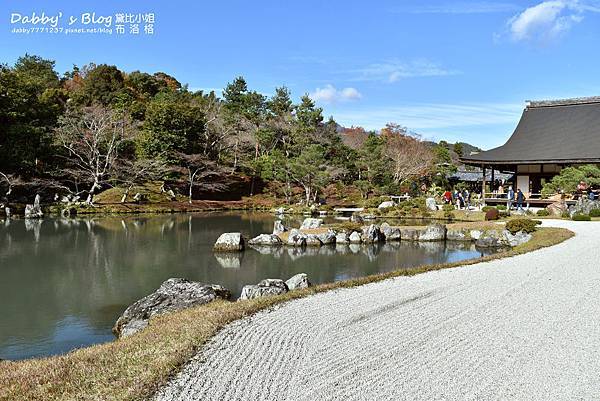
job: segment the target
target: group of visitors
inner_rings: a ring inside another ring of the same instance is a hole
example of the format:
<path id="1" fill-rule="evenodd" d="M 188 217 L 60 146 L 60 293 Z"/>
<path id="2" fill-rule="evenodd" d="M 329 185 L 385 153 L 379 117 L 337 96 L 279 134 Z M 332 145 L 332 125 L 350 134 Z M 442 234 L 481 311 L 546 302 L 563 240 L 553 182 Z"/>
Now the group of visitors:
<path id="1" fill-rule="evenodd" d="M 460 210 L 464 209 L 469 210 L 471 207 L 473 196 L 477 202 L 479 198 L 479 194 L 474 194 L 466 189 L 461 190 L 455 189 L 453 191 L 447 190 L 443 193 L 442 198 L 444 204 L 450 204 L 454 205 L 456 209 Z"/>
<path id="2" fill-rule="evenodd" d="M 512 210 L 513 203 L 515 203 L 516 209 L 518 211 L 524 211 L 523 206 L 526 200 L 525 195 L 518 187 L 516 194 L 512 186 L 509 186 L 507 193 L 507 210 Z"/>
<path id="3" fill-rule="evenodd" d="M 442 197 L 444 204 L 450 204 L 454 205 L 456 209 L 460 210 L 464 209 L 469 210 L 472 204 L 472 197 L 474 196 L 477 204 L 479 201 L 480 194 L 476 193 L 475 194 L 466 189 L 461 190 L 455 189 L 451 191 L 447 189 L 443 194 Z M 512 210 L 514 206 L 517 211 L 524 211 L 523 207 L 526 202 L 526 197 L 519 187 L 515 193 L 512 186 L 509 186 L 506 194 L 507 202 L 506 206 L 508 210 Z M 501 185 L 498 191 L 504 193 L 503 187 Z"/>
<path id="4" fill-rule="evenodd" d="M 589 187 L 588 184 L 583 181 L 579 181 L 581 182 L 577 185 L 577 196 L 583 198 L 585 197 L 590 200 L 596 200 L 597 196 L 596 190 L 595 192 L 590 185 Z"/>

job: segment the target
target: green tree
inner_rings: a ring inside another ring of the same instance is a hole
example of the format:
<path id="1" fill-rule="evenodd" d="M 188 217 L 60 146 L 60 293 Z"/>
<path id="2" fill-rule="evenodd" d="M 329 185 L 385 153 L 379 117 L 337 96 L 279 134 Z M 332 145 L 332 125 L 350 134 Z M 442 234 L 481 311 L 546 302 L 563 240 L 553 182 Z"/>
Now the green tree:
<path id="1" fill-rule="evenodd" d="M 433 148 L 434 158 L 432 174 L 432 181 L 437 185 L 444 188 L 448 188 L 448 177 L 457 171 L 457 167 L 453 163 L 450 153 L 448 149 L 448 144 L 444 141 L 442 141 Z"/>
<path id="2" fill-rule="evenodd" d="M 66 92 L 61 89 L 58 75 L 54 70 L 54 62 L 35 56 L 26 55 L 18 59 L 14 67 L 0 66 L 0 169 L 23 174 L 32 174 L 41 162 L 48 162 L 52 157 L 52 131 L 56 125 L 58 117 L 63 113 L 67 98 Z"/>
<path id="3" fill-rule="evenodd" d="M 542 189 L 542 195 L 547 196 L 561 192 L 568 193 L 575 193 L 577 190 L 577 185 L 582 181 L 588 185 L 596 187 L 600 186 L 600 167 L 593 164 L 589 164 L 576 167 L 569 167 L 563 168 L 559 174 L 553 177 L 551 181 L 547 182 Z"/>
<path id="4" fill-rule="evenodd" d="M 178 153 L 190 154 L 201 153 L 201 138 L 205 129 L 205 117 L 201 107 L 180 95 L 172 94 L 165 94 L 162 96 L 158 96 L 148 104 L 142 134 L 138 142 L 141 153 L 146 157 L 165 157 L 171 161 L 175 160 Z"/>
<path id="5" fill-rule="evenodd" d="M 74 100 L 79 104 L 88 106 L 97 103 L 106 106 L 113 104 L 120 94 L 125 91 L 125 83 L 124 74 L 115 66 L 103 64 L 97 66 L 92 64 L 84 68 L 85 72 L 83 82 L 81 87 L 73 96 Z"/>

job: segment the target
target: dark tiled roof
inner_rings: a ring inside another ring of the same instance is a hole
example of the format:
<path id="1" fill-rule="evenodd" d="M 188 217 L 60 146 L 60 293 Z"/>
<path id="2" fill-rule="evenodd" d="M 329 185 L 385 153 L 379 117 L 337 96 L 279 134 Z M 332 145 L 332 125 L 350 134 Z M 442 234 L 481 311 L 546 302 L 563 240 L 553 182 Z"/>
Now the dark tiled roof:
<path id="1" fill-rule="evenodd" d="M 594 98 L 581 98 L 558 101 L 543 101 L 533 102 L 524 110 L 520 120 L 513 134 L 503 146 L 479 153 L 463 157 L 462 161 L 468 163 L 512 164 L 527 163 L 573 163 L 600 162 L 600 97 Z"/>

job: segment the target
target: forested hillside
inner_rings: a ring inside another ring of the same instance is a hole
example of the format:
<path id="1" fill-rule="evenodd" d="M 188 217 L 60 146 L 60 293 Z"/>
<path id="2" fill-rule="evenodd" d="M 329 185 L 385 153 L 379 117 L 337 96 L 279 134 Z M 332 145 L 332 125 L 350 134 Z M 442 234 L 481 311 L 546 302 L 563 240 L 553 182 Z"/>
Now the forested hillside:
<path id="1" fill-rule="evenodd" d="M 121 189 L 123 202 L 128 201 L 130 188 L 149 182 L 164 182 L 163 187 L 192 201 L 196 193 L 228 192 L 236 182 L 243 182 L 247 196 L 261 191 L 285 201 L 309 204 L 319 200 L 323 190 L 331 184 L 352 189 L 363 197 L 373 193 L 390 193 L 414 189 L 422 181 L 444 184 L 445 175 L 454 168 L 457 148 L 452 149 L 446 144 L 431 146 L 398 124 L 390 123 L 378 133 L 366 131 L 360 127 L 342 128 L 331 118 L 324 118 L 322 110 L 305 94 L 296 103 L 286 86 L 278 87 L 270 97 L 249 88 L 243 77 L 234 78 L 223 90 L 220 97 L 213 92 L 191 91 L 174 77 L 162 72 L 123 72 L 115 66 L 90 64 L 59 75 L 53 61 L 25 54 L 12 66 L 0 65 L 0 157 L 1 201 L 10 203 L 42 193 L 47 199 L 55 194 L 92 203 L 96 195 L 110 188 Z"/>

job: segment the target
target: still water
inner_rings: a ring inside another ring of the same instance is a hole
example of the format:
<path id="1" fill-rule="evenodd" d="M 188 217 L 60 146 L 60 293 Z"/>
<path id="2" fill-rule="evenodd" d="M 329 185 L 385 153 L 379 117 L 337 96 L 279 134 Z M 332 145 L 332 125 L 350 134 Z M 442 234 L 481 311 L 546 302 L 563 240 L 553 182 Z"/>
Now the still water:
<path id="1" fill-rule="evenodd" d="M 319 249 L 247 249 L 244 253 L 231 255 L 214 255 L 211 247 L 222 232 L 241 231 L 246 238 L 272 231 L 274 216 L 254 213 L 215 213 L 194 215 L 173 215 L 154 217 L 117 217 L 59 220 L 47 219 L 36 221 L 13 220 L 8 222 L 0 221 L 0 359 L 19 359 L 63 353 L 75 348 L 113 340 L 111 328 L 122 311 L 136 300 L 152 292 L 165 280 L 171 277 L 181 277 L 197 281 L 224 285 L 237 297 L 243 285 L 256 283 L 265 278 L 288 278 L 297 273 L 306 272 L 313 283 L 330 282 L 424 264 L 450 262 L 482 256 L 471 244 L 447 243 L 401 243 L 384 245 L 323 247 Z M 299 221 L 288 221 L 291 225 L 299 226 Z"/>

